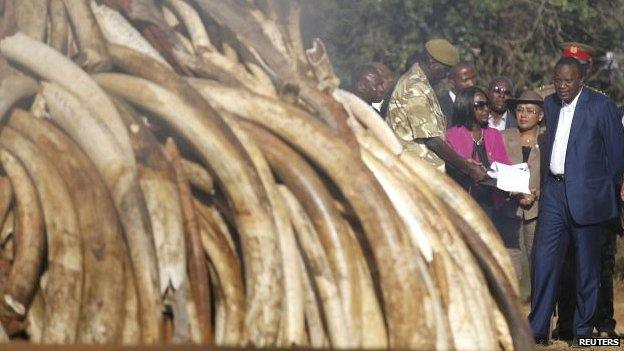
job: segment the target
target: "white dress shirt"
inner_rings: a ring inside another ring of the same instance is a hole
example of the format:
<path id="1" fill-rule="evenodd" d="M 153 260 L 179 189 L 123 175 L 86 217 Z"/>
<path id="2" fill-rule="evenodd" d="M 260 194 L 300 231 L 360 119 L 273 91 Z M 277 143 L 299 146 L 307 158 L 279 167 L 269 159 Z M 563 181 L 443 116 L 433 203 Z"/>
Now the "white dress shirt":
<path id="1" fill-rule="evenodd" d="M 382 100 L 378 103 L 374 103 L 376 102 L 371 103 L 372 107 L 379 112 L 381 111 L 381 107 L 383 104 L 383 100 Z"/>
<path id="2" fill-rule="evenodd" d="M 582 88 L 575 98 L 567 105 L 564 101 L 560 111 L 557 127 L 552 149 L 550 164 L 550 173 L 557 175 L 563 175 L 565 168 L 565 161 L 570 131 L 577 102 L 582 90 Z"/>
<path id="3" fill-rule="evenodd" d="M 450 97 L 453 103 L 454 101 L 455 103 L 456 96 L 455 92 L 454 94 L 450 89 L 449 92 L 448 91 Z"/>
<path id="4" fill-rule="evenodd" d="M 506 121 L 508 116 L 508 112 L 506 111 L 501 117 L 499 121 L 495 122 L 491 114 L 488 118 L 488 125 L 491 129 L 492 128 L 496 129 L 502 132 L 506 129 Z"/>

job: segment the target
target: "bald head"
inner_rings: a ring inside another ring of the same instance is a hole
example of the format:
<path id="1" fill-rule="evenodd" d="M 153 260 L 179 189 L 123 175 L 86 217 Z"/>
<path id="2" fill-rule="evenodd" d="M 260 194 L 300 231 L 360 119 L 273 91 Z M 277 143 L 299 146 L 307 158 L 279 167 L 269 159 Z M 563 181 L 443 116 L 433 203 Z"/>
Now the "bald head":
<path id="1" fill-rule="evenodd" d="M 457 92 L 460 89 L 471 87 L 476 85 L 476 76 L 475 71 L 473 66 L 470 62 L 466 61 L 460 61 L 459 63 L 452 67 L 449 72 L 448 79 L 448 83 L 450 88 L 453 92 Z"/>

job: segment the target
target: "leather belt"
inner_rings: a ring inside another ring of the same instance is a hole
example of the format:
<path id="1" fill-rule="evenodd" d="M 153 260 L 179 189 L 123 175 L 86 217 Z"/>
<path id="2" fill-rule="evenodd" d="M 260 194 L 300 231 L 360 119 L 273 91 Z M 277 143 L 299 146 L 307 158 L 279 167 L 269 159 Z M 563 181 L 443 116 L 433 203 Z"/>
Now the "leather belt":
<path id="1" fill-rule="evenodd" d="M 557 174 L 549 173 L 550 177 L 557 181 L 562 182 L 566 179 L 565 178 L 564 174 Z"/>

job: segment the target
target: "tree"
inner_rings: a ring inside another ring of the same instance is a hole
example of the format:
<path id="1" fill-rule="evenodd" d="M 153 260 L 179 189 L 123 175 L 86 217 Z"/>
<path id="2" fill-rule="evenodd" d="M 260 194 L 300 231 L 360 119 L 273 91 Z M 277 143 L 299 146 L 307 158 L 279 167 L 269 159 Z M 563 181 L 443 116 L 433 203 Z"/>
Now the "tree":
<path id="1" fill-rule="evenodd" d="M 429 38 L 445 37 L 460 49 L 462 58 L 475 62 L 482 86 L 494 76 L 505 75 L 514 79 L 518 93 L 528 88 L 536 88 L 550 81 L 554 64 L 559 57 L 561 42 L 578 41 L 590 44 L 599 51 L 600 57 L 596 59 L 589 85 L 604 91 L 618 102 L 624 102 L 624 86 L 617 60 L 624 57 L 624 0 L 595 0 L 591 1 L 555 0 L 405 0 L 318 0 L 302 2 L 302 30 L 305 41 L 317 36 L 325 42 L 337 73 L 348 87 L 350 71 L 358 64 L 373 60 L 381 60 L 401 72 L 404 60 L 415 50 L 420 49 Z"/>

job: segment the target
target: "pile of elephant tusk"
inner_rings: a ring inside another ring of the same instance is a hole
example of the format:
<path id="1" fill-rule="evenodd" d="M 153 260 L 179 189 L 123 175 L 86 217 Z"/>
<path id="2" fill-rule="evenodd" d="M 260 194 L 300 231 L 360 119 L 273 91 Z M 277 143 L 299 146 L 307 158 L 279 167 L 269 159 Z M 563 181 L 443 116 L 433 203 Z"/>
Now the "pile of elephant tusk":
<path id="1" fill-rule="evenodd" d="M 0 340 L 52 344 L 210 344 L 223 346 L 300 347 L 350 349 L 528 350 L 534 347 L 527 322 L 520 311 L 517 282 L 508 256 L 491 222 L 465 192 L 444 175 L 403 150 L 391 131 L 369 106 L 351 93 L 340 90 L 322 41 L 317 40 L 305 51 L 299 31 L 299 4 L 267 0 L 0 0 L 0 224 Z"/>

